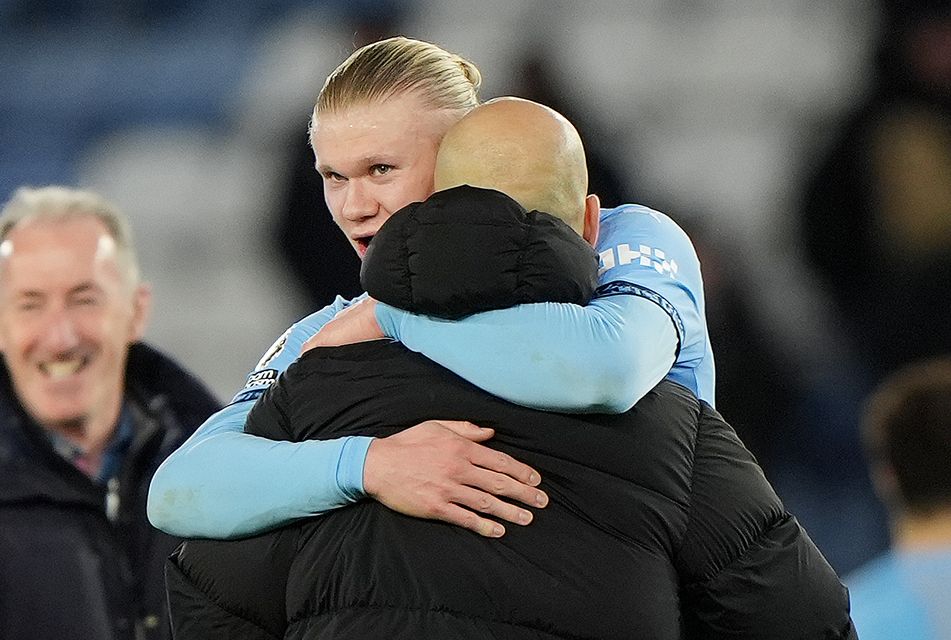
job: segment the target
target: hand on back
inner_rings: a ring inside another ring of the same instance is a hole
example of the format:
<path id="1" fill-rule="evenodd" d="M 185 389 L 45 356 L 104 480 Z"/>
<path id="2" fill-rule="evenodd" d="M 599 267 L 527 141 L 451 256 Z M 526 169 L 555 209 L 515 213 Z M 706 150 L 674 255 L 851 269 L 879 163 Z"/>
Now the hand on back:
<path id="1" fill-rule="evenodd" d="M 513 503 L 518 502 L 534 507 L 545 507 L 548 495 L 536 488 L 541 479 L 537 472 L 507 455 L 480 444 L 494 436 L 494 430 L 478 427 L 468 422 L 429 420 L 389 437 L 374 440 L 368 452 L 364 469 L 364 488 L 367 494 L 391 509 L 410 516 L 443 521 L 466 528 L 486 537 L 499 537 L 505 533 L 504 526 L 486 516 L 521 525 L 531 523 L 532 512 Z M 337 346 L 384 338 L 375 315 L 376 300 L 368 298 L 344 309 L 303 345 L 302 353 L 314 348 Z"/>
<path id="2" fill-rule="evenodd" d="M 505 532 L 504 526 L 486 516 L 521 525 L 530 524 L 533 512 L 512 503 L 517 502 L 537 508 L 547 506 L 548 496 L 536 487 L 541 482 L 539 473 L 508 455 L 480 444 L 493 436 L 495 431 L 466 422 L 430 420 L 388 437 L 374 440 L 369 449 L 364 468 L 364 488 L 368 495 L 395 511 L 415 517 L 438 520 L 466 528 L 486 537 L 501 537 Z"/>

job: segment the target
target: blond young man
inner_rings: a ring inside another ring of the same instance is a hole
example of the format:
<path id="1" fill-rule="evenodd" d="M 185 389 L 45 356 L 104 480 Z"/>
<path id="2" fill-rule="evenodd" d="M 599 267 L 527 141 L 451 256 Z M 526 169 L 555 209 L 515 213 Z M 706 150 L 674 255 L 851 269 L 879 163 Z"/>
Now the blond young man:
<path id="1" fill-rule="evenodd" d="M 156 474 L 149 501 L 149 518 L 159 528 L 178 535 L 225 538 L 246 535 L 343 506 L 369 495 L 387 504 L 403 504 L 407 514 L 446 521 L 492 537 L 504 534 L 504 526 L 489 517 L 522 525 L 531 518 L 525 506 L 538 507 L 548 502 L 536 470 L 480 444 L 493 436 L 492 430 L 439 416 L 386 438 L 351 437 L 300 443 L 272 443 L 242 432 L 253 402 L 300 353 L 303 344 L 353 301 L 340 300 L 294 325 L 268 350 L 230 406 L 209 420 Z M 602 210 L 597 250 L 601 257 L 600 296 L 587 306 L 543 303 L 479 314 L 455 323 L 438 322 L 385 305 L 362 305 L 357 310 L 386 333 L 497 396 L 533 408 L 581 412 L 626 410 L 664 377 L 672 378 L 712 406 L 714 383 L 713 358 L 706 329 L 700 265 L 689 239 L 669 217 L 637 204 Z M 328 208 L 358 254 L 363 255 L 379 228 L 396 210 L 431 195 L 437 149 L 448 128 L 478 104 L 479 72 L 471 63 L 430 43 L 395 37 L 360 48 L 329 77 L 317 101 L 310 130 L 317 168 L 323 177 Z M 391 479 L 383 496 L 372 492 L 376 477 L 384 473 Z"/>

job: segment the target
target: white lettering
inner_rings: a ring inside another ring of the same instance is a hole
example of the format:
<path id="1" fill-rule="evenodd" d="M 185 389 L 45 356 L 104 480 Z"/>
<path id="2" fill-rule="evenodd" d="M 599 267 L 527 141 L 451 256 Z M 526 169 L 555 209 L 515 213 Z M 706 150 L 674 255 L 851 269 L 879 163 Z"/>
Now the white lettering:
<path id="1" fill-rule="evenodd" d="M 600 252 L 599 255 L 601 265 L 599 269 L 599 274 L 600 274 L 615 267 L 616 263 L 613 249 L 607 249 L 607 250 Z"/>
<path id="2" fill-rule="evenodd" d="M 641 255 L 640 260 L 640 266 L 651 266 L 651 248 L 645 245 L 640 245 L 639 250 Z"/>
<path id="3" fill-rule="evenodd" d="M 605 250 L 599 253 L 600 264 L 599 275 L 615 267 L 635 263 L 641 266 L 652 268 L 659 274 L 667 274 L 675 278 L 679 269 L 676 261 L 667 259 L 665 250 L 653 248 L 643 244 L 639 245 L 637 250 L 632 250 L 628 244 L 622 243 L 613 248 Z"/>
<path id="4" fill-rule="evenodd" d="M 631 251 L 631 250 L 628 244 L 619 244 L 616 249 L 618 254 L 618 261 L 620 265 L 626 265 L 642 257 L 642 253 L 638 251 Z"/>

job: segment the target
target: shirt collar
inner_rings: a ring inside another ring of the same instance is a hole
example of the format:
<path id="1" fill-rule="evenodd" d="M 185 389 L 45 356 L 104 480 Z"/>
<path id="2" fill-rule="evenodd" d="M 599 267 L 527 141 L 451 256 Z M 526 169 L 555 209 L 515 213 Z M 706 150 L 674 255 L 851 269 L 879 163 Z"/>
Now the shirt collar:
<path id="1" fill-rule="evenodd" d="M 122 407 L 117 425 L 112 437 L 103 452 L 99 472 L 89 476 L 98 484 L 105 485 L 112 478 L 118 475 L 119 470 L 133 439 L 135 431 L 133 417 L 127 402 Z M 84 450 L 61 434 L 49 430 L 50 442 L 57 453 L 76 467 L 88 474 L 88 470 L 83 468 Z"/>

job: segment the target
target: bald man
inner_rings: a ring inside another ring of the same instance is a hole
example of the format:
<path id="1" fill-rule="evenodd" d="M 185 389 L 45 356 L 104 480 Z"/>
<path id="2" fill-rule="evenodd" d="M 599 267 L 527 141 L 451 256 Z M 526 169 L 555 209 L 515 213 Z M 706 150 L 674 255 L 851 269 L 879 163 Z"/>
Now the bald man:
<path id="1" fill-rule="evenodd" d="M 436 521 L 410 517 L 373 499 L 253 538 L 226 542 L 188 541 L 171 560 L 166 572 L 175 638 L 353 638 L 714 638 L 852 637 L 845 589 L 793 518 L 785 510 L 728 424 L 683 386 L 664 380 L 626 414 L 577 416 L 535 411 L 497 399 L 395 342 L 373 341 L 334 348 L 312 348 L 285 372 L 251 410 L 247 429 L 259 436 L 296 441 L 358 434 L 375 436 L 369 456 L 387 456 L 387 441 L 425 419 L 469 420 L 496 430 L 490 446 L 539 470 L 551 502 L 497 540 Z M 506 99 L 477 108 L 446 137 L 437 166 L 438 193 L 391 216 L 370 245 L 362 275 L 375 283 L 376 294 L 442 317 L 551 296 L 582 303 L 594 288 L 595 253 L 578 233 L 596 234 L 597 206 L 584 193 L 584 154 L 574 129 L 559 114 L 533 103 Z M 365 490 L 373 497 L 391 478 L 366 471 Z M 566 221 L 532 208 L 542 205 Z"/>
<path id="2" fill-rule="evenodd" d="M 507 194 L 526 208 L 544 211 L 561 219 L 594 245 L 600 204 L 597 195 L 587 195 L 588 176 L 584 147 L 575 127 L 557 112 L 543 105 L 523 99 L 508 97 L 492 100 L 473 110 L 449 131 L 442 141 L 437 157 L 434 182 L 437 191 L 463 185 L 494 189 Z"/>

